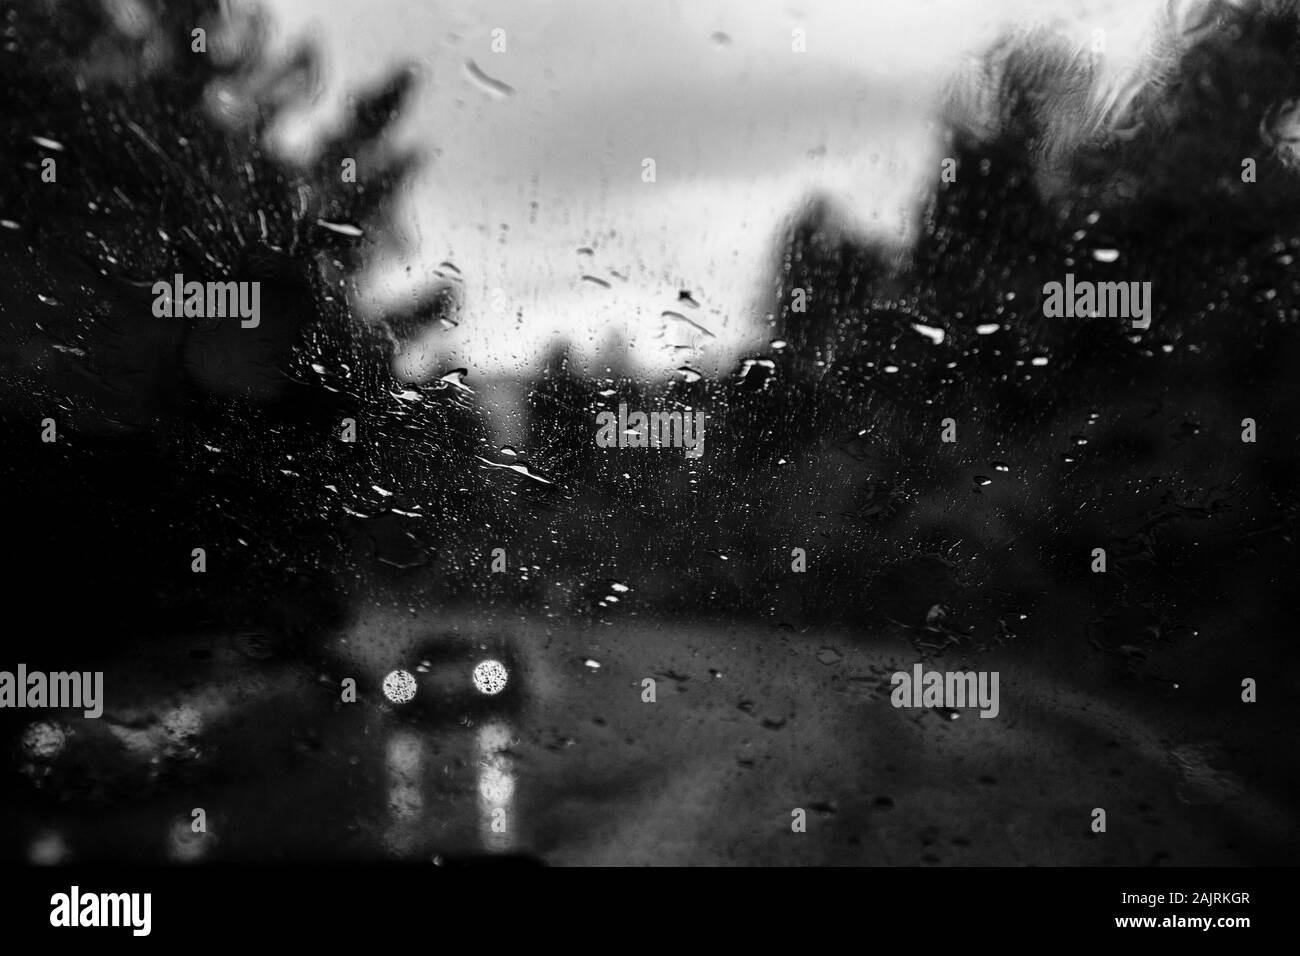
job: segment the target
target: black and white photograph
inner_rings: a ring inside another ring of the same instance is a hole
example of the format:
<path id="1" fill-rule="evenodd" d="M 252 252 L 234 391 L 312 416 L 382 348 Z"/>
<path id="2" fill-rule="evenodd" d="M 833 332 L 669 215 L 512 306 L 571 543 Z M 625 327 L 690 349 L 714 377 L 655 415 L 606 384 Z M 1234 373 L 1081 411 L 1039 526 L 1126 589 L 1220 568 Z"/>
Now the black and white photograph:
<path id="1" fill-rule="evenodd" d="M 395 910 L 446 917 L 483 888 L 580 922 L 602 893 L 621 901 L 631 933 L 689 931 L 705 896 L 745 923 L 786 906 L 783 887 L 805 886 L 797 906 L 847 919 L 871 900 L 870 946 L 936 918 L 930 941 L 966 940 L 974 917 L 998 940 L 1102 939 L 1179 947 L 1195 936 L 1227 948 L 1281 931 L 1300 844 L 1297 492 L 1300 487 L 1300 3 L 1295 0 L 21 0 L 0 3 L 0 461 L 7 624 L 0 659 L 0 919 L 6 938 L 196 945 L 212 930 L 252 941 L 266 914 L 316 907 L 295 934 L 390 933 Z M 510 905 L 495 918 L 538 926 L 533 944 L 570 933 Z"/>

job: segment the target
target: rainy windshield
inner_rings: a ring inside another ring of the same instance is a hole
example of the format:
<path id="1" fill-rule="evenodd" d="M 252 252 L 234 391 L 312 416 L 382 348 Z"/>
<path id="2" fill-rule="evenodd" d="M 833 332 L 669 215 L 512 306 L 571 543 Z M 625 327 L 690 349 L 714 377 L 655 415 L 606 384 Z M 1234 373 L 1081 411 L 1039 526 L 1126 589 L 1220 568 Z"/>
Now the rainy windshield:
<path id="1" fill-rule="evenodd" d="M 1300 24 L 1264 2 L 690 3 L 35 0 L 0 7 L 5 173 L 0 185 L 0 407 L 10 595 L 25 610 L 0 664 L 5 852 L 18 861 L 248 862 L 309 859 L 438 862 L 496 857 L 548 864 L 1152 865 L 1295 863 L 1296 760 L 1278 699 L 1293 679 L 1297 361 Z"/>

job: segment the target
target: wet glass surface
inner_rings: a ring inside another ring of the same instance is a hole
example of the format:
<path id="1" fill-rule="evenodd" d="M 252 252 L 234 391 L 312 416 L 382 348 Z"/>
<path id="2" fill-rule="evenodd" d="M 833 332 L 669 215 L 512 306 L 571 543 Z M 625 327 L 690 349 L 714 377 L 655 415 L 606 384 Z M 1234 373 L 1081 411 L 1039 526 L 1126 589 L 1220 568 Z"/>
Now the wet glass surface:
<path id="1" fill-rule="evenodd" d="M 4 708 L 3 850 L 22 861 L 442 860 L 505 853 L 556 864 L 1253 864 L 1297 859 L 1294 644 L 1298 188 L 1286 134 L 1300 75 L 1281 26 L 1246 15 L 1179 24 L 1167 82 L 1135 99 L 1136 128 L 1089 138 L 1068 91 L 1098 76 L 1034 33 L 952 82 L 951 58 L 995 43 L 1007 13 L 979 15 L 892 54 L 885 38 L 922 30 L 905 13 L 668 8 L 633 21 L 589 4 L 448 6 L 432 31 L 414 6 L 357 6 L 249 8 L 117 1 L 4 5 L 1 45 L 9 96 L 0 118 L 6 172 L 0 191 L 0 420 L 13 622 L 0 667 L 104 672 L 103 717 Z M 1000 674 L 1000 712 L 891 706 L 892 675 L 916 666 Z M 1153 282 L 1149 329 L 1115 317 L 1047 317 L 1043 286 L 1069 273 L 1080 282 Z M 200 282 L 260 282 L 260 322 L 158 316 L 154 284 L 178 274 Z M 620 408 L 704 416 L 702 450 L 628 447 Z M 787 64 L 793 29 L 824 37 L 854 16 L 823 57 Z M 601 413 L 612 413 L 623 442 L 600 447 Z M 868 69 L 852 55 L 866 32 L 881 55 Z M 1111 815 L 1105 840 L 1089 830 L 1094 807 Z M 1258 680 L 1259 703 L 1243 703 L 1242 679 Z"/>

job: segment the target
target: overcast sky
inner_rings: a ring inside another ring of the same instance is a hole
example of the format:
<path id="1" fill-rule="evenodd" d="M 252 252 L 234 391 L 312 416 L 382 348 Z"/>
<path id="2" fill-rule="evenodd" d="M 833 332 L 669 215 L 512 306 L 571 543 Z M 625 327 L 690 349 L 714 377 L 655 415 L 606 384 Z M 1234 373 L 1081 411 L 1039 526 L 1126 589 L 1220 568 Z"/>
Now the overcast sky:
<path id="1" fill-rule="evenodd" d="M 559 337 L 599 375 L 606 365 L 655 377 L 687 364 L 708 374 L 767 344 L 771 336 L 765 321 L 780 234 L 810 196 L 830 196 L 848 229 L 905 243 L 917 209 L 911 197 L 936 175 L 944 146 L 934 116 L 943 82 L 1017 17 L 1065 16 L 1082 43 L 1097 25 L 1108 30 L 1112 55 L 1123 53 L 1163 1 L 1126 0 L 1086 3 L 1051 0 L 885 0 L 457 0 L 267 0 L 281 40 L 313 36 L 324 52 L 324 92 L 312 110 L 282 127 L 280 142 L 299 149 L 339 118 L 345 96 L 403 61 L 419 65 L 423 75 L 415 106 L 400 126 L 400 141 L 418 145 L 429 158 L 413 186 L 398 222 L 410 247 L 367 278 L 364 308 L 377 310 L 433 283 L 436 264 L 449 259 L 466 278 L 460 326 L 433 331 L 402 359 L 412 377 L 464 364 L 473 374 L 528 373 L 534 360 Z M 660 317 L 689 288 L 702 307 L 687 311 L 713 338 Z M 655 183 L 641 179 L 646 157 L 655 160 Z M 505 30 L 505 52 L 493 51 L 493 30 Z M 804 30 L 806 53 L 792 50 L 796 30 Z M 626 342 L 615 358 L 602 350 Z"/>

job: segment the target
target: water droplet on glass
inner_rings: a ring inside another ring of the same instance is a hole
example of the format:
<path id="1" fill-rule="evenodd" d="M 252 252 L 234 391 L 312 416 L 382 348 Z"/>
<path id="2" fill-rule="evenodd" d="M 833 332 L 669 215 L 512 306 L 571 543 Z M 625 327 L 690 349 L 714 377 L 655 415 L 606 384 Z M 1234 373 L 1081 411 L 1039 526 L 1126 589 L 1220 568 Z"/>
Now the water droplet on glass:
<path id="1" fill-rule="evenodd" d="M 912 323 L 911 328 L 929 339 L 936 345 L 941 345 L 945 338 L 946 333 L 943 329 L 918 323 Z"/>
<path id="2" fill-rule="evenodd" d="M 481 89 L 495 97 L 503 98 L 512 96 L 515 92 L 514 88 L 507 84 L 486 74 L 471 58 L 465 62 L 466 73 Z"/>
<path id="3" fill-rule="evenodd" d="M 459 368 L 453 370 L 440 378 L 439 381 L 447 385 L 452 386 L 473 395 L 473 390 L 464 384 L 463 380 L 468 374 L 468 370 L 464 368 Z"/>
<path id="4" fill-rule="evenodd" d="M 504 689 L 508 681 L 508 671 L 501 662 L 494 660 L 484 660 L 475 666 L 472 675 L 472 682 L 478 691 L 489 696 L 498 694 Z"/>
<path id="5" fill-rule="evenodd" d="M 522 464 L 500 464 L 481 457 L 482 456 L 476 456 L 480 462 L 491 467 L 509 470 L 526 477 L 530 478 L 543 484 L 551 485 L 555 483 L 547 478 L 531 470 L 526 466 Z"/>
<path id="6" fill-rule="evenodd" d="M 322 219 L 317 219 L 316 224 L 335 233 L 352 238 L 357 238 L 361 237 L 365 234 L 361 228 L 351 223 L 335 222 L 329 221 Z"/>
<path id="7" fill-rule="evenodd" d="M 661 313 L 661 318 L 665 320 L 679 322 L 696 331 L 710 338 L 716 338 L 715 334 L 711 332 L 708 328 L 690 319 L 681 313 L 671 310 L 666 310 Z"/>
<path id="8" fill-rule="evenodd" d="M 382 684 L 382 689 L 387 699 L 394 703 L 407 703 L 415 697 L 417 688 L 415 677 L 406 670 L 394 670 L 384 677 Z"/>

